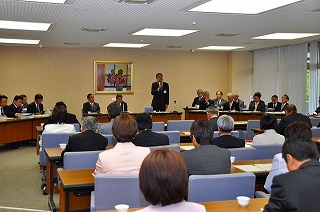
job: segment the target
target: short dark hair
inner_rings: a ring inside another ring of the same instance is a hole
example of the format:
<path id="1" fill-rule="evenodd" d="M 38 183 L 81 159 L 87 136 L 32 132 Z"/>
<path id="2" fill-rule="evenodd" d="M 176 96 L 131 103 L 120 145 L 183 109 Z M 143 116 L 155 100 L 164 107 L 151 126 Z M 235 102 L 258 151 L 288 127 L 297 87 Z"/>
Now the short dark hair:
<path id="1" fill-rule="evenodd" d="M 91 95 L 92 95 L 94 94 L 90 93 L 88 94 L 87 95 L 87 99 L 89 99 Z"/>
<path id="2" fill-rule="evenodd" d="M 286 100 L 289 100 L 289 96 L 285 94 L 282 96 L 284 96 L 288 99 Z"/>
<path id="3" fill-rule="evenodd" d="M 289 113 L 292 112 L 297 112 L 297 109 L 295 105 L 293 104 L 289 104 L 285 106 L 284 109 L 286 111 Z"/>
<path id="4" fill-rule="evenodd" d="M 58 105 L 65 107 L 67 110 L 67 108 L 66 104 L 62 101 L 57 101 L 59 102 L 56 102 L 55 106 L 59 106 Z"/>
<path id="5" fill-rule="evenodd" d="M 276 95 L 272 95 L 271 99 L 272 98 L 276 98 L 278 101 L 278 96 Z"/>
<path id="6" fill-rule="evenodd" d="M 66 121 L 67 111 L 65 107 L 60 105 L 58 105 L 54 107 L 52 113 L 52 119 L 53 123 L 65 123 Z"/>
<path id="7" fill-rule="evenodd" d="M 296 160 L 301 161 L 308 159 L 320 160 L 319 159 L 319 152 L 318 152 L 316 144 L 311 139 L 303 137 L 291 137 L 287 138 L 282 147 L 282 156 L 287 163 L 287 160 L 286 155 L 289 154 L 293 156 Z"/>
<path id="8" fill-rule="evenodd" d="M 275 128 L 277 124 L 277 120 L 276 116 L 275 116 L 272 114 L 267 113 L 263 115 L 260 120 L 260 128 L 261 130 L 265 130 L 274 129 Z"/>
<path id="9" fill-rule="evenodd" d="M 207 122 L 202 120 L 198 120 L 198 121 L 193 122 L 190 128 L 190 132 L 191 136 L 194 136 L 198 144 L 203 145 L 208 145 L 212 142 L 213 138 L 214 130 L 212 126 L 212 125 Z"/>
<path id="10" fill-rule="evenodd" d="M 156 76 L 157 79 L 158 75 L 164 75 L 161 73 L 157 73 Z"/>
<path id="11" fill-rule="evenodd" d="M 222 96 L 223 94 L 223 92 L 219 90 L 217 91 L 216 92 L 216 96 L 219 91 Z"/>
<path id="12" fill-rule="evenodd" d="M 138 125 L 138 129 L 141 131 L 145 129 L 152 129 L 152 120 L 151 116 L 147 113 L 140 113 L 134 116 L 134 117 L 137 122 Z"/>
<path id="13" fill-rule="evenodd" d="M 42 99 L 43 99 L 43 96 L 40 94 L 36 94 L 35 96 L 35 100 Z"/>
<path id="14" fill-rule="evenodd" d="M 310 139 L 312 138 L 312 131 L 310 125 L 305 122 L 300 121 L 296 121 L 288 125 L 285 129 L 284 134 L 285 138 L 294 137 L 302 137 Z"/>
<path id="15" fill-rule="evenodd" d="M 138 130 L 137 122 L 136 121 L 131 115 L 125 114 L 124 115 L 120 115 L 115 118 L 112 127 L 112 132 L 114 137 L 116 138 L 117 142 L 132 142 Z"/>
<path id="16" fill-rule="evenodd" d="M 17 95 L 14 97 L 14 101 L 16 101 L 20 99 L 20 100 L 24 100 L 23 99 L 21 95 Z"/>
<path id="17" fill-rule="evenodd" d="M 24 94 L 19 95 L 23 98 L 28 97 Z"/>
<path id="18" fill-rule="evenodd" d="M 4 95 L 0 95 L 0 101 L 3 99 L 8 99 L 8 97 Z"/>
<path id="19" fill-rule="evenodd" d="M 188 177 L 186 165 L 184 160 L 181 154 L 174 150 L 169 150 L 166 148 L 160 148 L 148 154 L 142 163 L 139 174 L 139 182 L 140 188 L 146 200 L 153 205 L 159 205 L 164 206 L 181 202 L 187 194 L 188 184 Z"/>
<path id="20" fill-rule="evenodd" d="M 116 94 L 116 99 L 120 97 L 124 97 L 123 96 L 122 94 Z"/>
<path id="21" fill-rule="evenodd" d="M 108 114 L 111 119 L 113 119 L 120 115 L 122 111 L 121 106 L 115 102 L 111 103 L 110 103 L 107 108 Z"/>
<path id="22" fill-rule="evenodd" d="M 254 98 L 255 96 L 258 97 L 260 100 L 261 98 L 261 93 L 259 92 L 255 92 L 253 96 Z"/>

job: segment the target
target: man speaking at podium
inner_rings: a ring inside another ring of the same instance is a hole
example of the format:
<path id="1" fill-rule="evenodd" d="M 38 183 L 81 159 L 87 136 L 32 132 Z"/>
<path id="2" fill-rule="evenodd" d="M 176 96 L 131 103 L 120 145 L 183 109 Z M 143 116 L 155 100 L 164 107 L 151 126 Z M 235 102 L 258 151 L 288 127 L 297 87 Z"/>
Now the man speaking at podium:
<path id="1" fill-rule="evenodd" d="M 152 83 L 151 92 L 151 93 L 153 96 L 152 102 L 151 106 L 152 106 L 154 111 L 164 111 L 168 108 L 169 102 L 169 84 L 165 82 L 163 82 L 163 76 L 161 73 L 157 73 L 156 76 L 157 82 Z"/>

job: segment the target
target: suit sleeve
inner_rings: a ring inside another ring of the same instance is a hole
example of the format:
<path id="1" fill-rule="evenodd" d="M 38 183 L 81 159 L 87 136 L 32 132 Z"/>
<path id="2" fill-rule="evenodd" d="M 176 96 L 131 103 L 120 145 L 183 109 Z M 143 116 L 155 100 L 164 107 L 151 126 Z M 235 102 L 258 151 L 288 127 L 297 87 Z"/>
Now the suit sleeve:
<path id="1" fill-rule="evenodd" d="M 277 126 L 275 127 L 275 131 L 280 134 L 283 135 L 284 135 L 284 131 L 287 125 L 286 124 L 284 118 L 281 118 L 281 120 Z"/>
<path id="2" fill-rule="evenodd" d="M 169 105 L 169 84 L 167 83 L 166 82 L 167 86 L 167 91 L 165 104 Z"/>
<path id="3" fill-rule="evenodd" d="M 264 101 L 260 101 L 261 107 L 261 112 L 267 112 L 265 111 L 266 107 L 265 102 Z"/>
<path id="4" fill-rule="evenodd" d="M 100 112 L 100 107 L 98 103 L 96 103 L 97 108 L 97 112 Z"/>
<path id="5" fill-rule="evenodd" d="M 160 91 L 158 90 L 159 84 L 157 83 L 152 83 L 151 89 L 151 93 L 152 95 L 156 95 L 160 94 Z"/>
<path id="6" fill-rule="evenodd" d="M 27 113 L 35 113 L 35 111 L 33 109 L 33 104 L 32 103 L 28 105 L 27 108 Z"/>
<path id="7" fill-rule="evenodd" d="M 7 106 L 3 108 L 4 112 L 7 117 L 15 117 L 15 113 L 10 111 L 8 106 Z"/>
<path id="8" fill-rule="evenodd" d="M 192 103 L 192 107 L 195 107 L 196 103 L 196 98 L 195 98 Z"/>
<path id="9" fill-rule="evenodd" d="M 278 175 L 273 178 L 273 180 L 271 188 L 271 193 L 268 204 L 265 207 L 263 211 L 266 212 L 270 211 L 274 212 L 287 211 L 285 207 L 286 203 L 285 187 L 284 189 Z"/>
<path id="10" fill-rule="evenodd" d="M 250 102 L 249 107 L 250 108 L 247 110 L 252 111 L 254 110 L 254 103 L 252 102 Z"/>
<path id="11" fill-rule="evenodd" d="M 86 107 L 86 103 L 84 103 L 83 106 L 82 112 L 84 113 L 88 113 L 88 108 Z"/>

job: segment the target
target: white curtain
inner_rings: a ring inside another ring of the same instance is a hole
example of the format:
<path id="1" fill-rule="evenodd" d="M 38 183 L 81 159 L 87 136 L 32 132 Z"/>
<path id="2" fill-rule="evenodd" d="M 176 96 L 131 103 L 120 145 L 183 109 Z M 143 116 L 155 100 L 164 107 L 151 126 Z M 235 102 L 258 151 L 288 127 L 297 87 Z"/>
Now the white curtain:
<path id="1" fill-rule="evenodd" d="M 318 100 L 319 96 L 319 90 L 318 92 L 319 86 L 318 72 L 319 56 L 319 43 L 317 42 L 312 42 L 314 43 L 310 43 L 310 58 L 309 69 L 310 77 L 309 92 L 309 96 L 308 113 L 311 114 L 317 109 Z"/>

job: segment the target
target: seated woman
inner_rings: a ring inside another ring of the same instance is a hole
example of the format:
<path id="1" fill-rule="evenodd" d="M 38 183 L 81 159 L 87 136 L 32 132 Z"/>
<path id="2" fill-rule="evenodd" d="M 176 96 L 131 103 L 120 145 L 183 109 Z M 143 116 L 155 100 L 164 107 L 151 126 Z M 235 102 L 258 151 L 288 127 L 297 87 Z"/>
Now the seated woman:
<path id="1" fill-rule="evenodd" d="M 249 111 L 256 111 L 265 112 L 265 108 L 266 106 L 264 101 L 260 100 L 261 98 L 261 93 L 259 92 L 255 92 L 257 93 L 254 93 L 253 97 L 253 101 L 250 102 L 249 107 Z"/>
<path id="2" fill-rule="evenodd" d="M 117 143 L 113 149 L 110 149 L 100 153 L 97 161 L 96 166 L 95 173 L 125 174 L 138 174 L 141 166 L 141 164 L 145 157 L 150 153 L 150 149 L 146 147 L 141 147 L 135 146 L 132 142 L 135 137 L 138 130 L 138 126 L 136 120 L 130 115 L 118 115 L 114 120 L 112 127 L 112 133 L 117 141 Z"/>
<path id="3" fill-rule="evenodd" d="M 168 211 L 169 212 L 173 211 L 178 212 L 202 212 L 207 211 L 203 205 L 196 203 L 184 201 L 184 197 L 187 195 L 188 183 L 188 178 L 187 169 L 183 158 L 180 153 L 174 150 L 169 150 L 165 148 L 161 148 L 150 153 L 143 161 L 139 174 L 139 178 L 140 188 L 145 198 L 151 205 L 137 211 L 142 212 L 155 212 L 159 211 L 164 212 Z"/>

